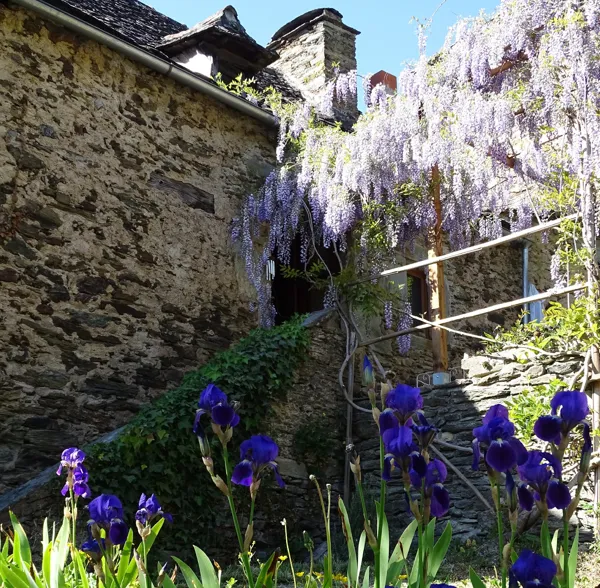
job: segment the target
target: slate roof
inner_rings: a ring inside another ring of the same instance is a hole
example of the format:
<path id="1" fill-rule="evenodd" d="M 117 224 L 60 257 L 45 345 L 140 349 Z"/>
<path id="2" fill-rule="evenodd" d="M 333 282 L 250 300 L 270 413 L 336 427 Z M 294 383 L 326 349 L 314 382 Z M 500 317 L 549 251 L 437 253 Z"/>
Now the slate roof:
<path id="1" fill-rule="evenodd" d="M 166 37 L 187 31 L 194 32 L 194 26 L 191 30 L 185 25 L 170 18 L 138 0 L 46 0 L 46 2 L 58 9 L 135 45 L 167 58 L 162 50 L 162 45 L 167 41 Z M 295 101 L 301 99 L 301 94 L 281 74 L 270 68 L 265 68 L 254 75 L 257 81 L 256 85 L 260 90 L 272 85 L 282 94 L 285 101 Z M 208 27 L 215 25 L 210 21 L 221 13 L 217 13 L 199 25 Z"/>

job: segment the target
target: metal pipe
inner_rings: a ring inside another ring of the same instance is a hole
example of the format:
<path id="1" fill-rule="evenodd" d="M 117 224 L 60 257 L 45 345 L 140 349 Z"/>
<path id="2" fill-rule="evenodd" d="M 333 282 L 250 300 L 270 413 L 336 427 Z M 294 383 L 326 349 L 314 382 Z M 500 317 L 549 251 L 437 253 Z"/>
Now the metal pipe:
<path id="1" fill-rule="evenodd" d="M 9 0 L 12 2 L 36 13 L 83 36 L 106 46 L 130 59 L 139 63 L 144 66 L 168 77 L 179 83 L 208 96 L 242 113 L 270 126 L 276 126 L 277 120 L 273 115 L 238 96 L 220 88 L 209 79 L 189 71 L 163 58 L 156 56 L 149 52 L 74 17 L 51 6 L 40 0 Z"/>
<path id="2" fill-rule="evenodd" d="M 587 284 L 577 284 L 560 289 L 540 294 L 490 306 L 473 311 L 441 319 L 435 322 L 428 322 L 420 325 L 384 335 L 379 337 L 359 342 L 359 347 L 369 346 L 383 341 L 422 330 L 449 323 L 480 316 L 496 311 L 528 303 L 547 299 L 552 297 L 577 291 L 587 288 Z"/>
<path id="3" fill-rule="evenodd" d="M 513 241 L 557 226 L 565 220 L 575 220 L 579 214 L 575 213 L 570 215 L 513 233 L 487 242 L 482 243 L 435 257 L 430 258 L 417 262 L 386 270 L 377 274 L 362 278 L 351 283 L 348 285 L 356 285 L 374 280 L 383 277 L 427 266 L 433 264 L 456 258 L 472 253 Z"/>
<path id="4" fill-rule="evenodd" d="M 351 480 L 350 461 L 352 456 L 353 442 L 353 408 L 351 403 L 347 403 L 346 426 L 346 445 L 345 458 L 344 481 L 344 501 L 346 508 L 350 508 L 350 490 Z M 347 387 L 348 395 L 351 401 L 353 400 L 354 384 L 354 361 L 353 359 L 348 363 L 347 382 Z M 356 333 L 351 332 L 350 344 L 353 349 Z"/>
<path id="5" fill-rule="evenodd" d="M 523 298 L 526 298 L 528 295 L 528 286 L 529 282 L 528 278 L 529 258 L 529 249 L 530 245 L 528 240 L 523 240 L 522 258 L 522 262 Z M 526 324 L 529 322 L 529 309 L 530 311 L 529 303 L 526 303 L 522 306 L 525 313 L 523 317 L 523 323 Z"/>

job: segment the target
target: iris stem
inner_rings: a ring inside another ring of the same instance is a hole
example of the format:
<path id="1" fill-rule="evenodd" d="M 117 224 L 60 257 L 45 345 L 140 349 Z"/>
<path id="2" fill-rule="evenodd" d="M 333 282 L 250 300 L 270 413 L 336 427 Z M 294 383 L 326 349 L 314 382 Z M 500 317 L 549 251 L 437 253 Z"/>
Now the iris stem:
<path id="1" fill-rule="evenodd" d="M 289 562 L 291 572 L 294 586 L 294 588 L 297 588 L 297 585 L 295 572 L 289 545 L 287 526 L 285 519 L 284 520 L 284 524 L 283 522 L 285 538 L 287 554 Z"/>
<path id="2" fill-rule="evenodd" d="M 76 502 L 74 494 L 72 485 L 70 484 L 69 492 L 70 498 L 71 520 L 72 537 L 71 552 L 71 556 L 72 560 L 75 579 L 75 585 L 78 581 L 78 572 L 77 565 L 75 561 L 76 544 L 76 521 L 77 513 Z"/>
<path id="3" fill-rule="evenodd" d="M 564 557 L 563 561 L 564 583 L 565 588 L 569 588 L 569 532 L 569 520 L 567 514 L 567 510 L 563 508 L 563 545 Z"/>
<path id="4" fill-rule="evenodd" d="M 330 520 L 328 516 L 328 511 L 326 511 L 323 497 L 321 489 L 318 481 L 315 476 L 311 476 L 311 479 L 314 483 L 316 487 L 318 494 L 324 519 L 325 528 L 328 554 L 327 559 L 327 568 L 325 571 L 326 575 L 329 575 L 329 580 L 331 585 L 333 575 L 332 570 L 331 536 L 330 531 Z M 329 503 L 330 501 L 330 492 L 329 494 Z"/>
<path id="5" fill-rule="evenodd" d="M 424 553 L 425 545 L 424 547 L 423 532 L 423 527 L 420 519 L 418 522 L 418 557 L 419 555 L 418 564 L 419 565 L 418 572 L 418 586 L 421 588 L 425 586 L 424 571 L 423 567 Z"/>
<path id="6" fill-rule="evenodd" d="M 363 515 L 365 523 L 369 524 L 368 513 L 362 485 L 362 481 L 357 480 L 356 482 L 359 495 L 361 503 Z"/>
<path id="7" fill-rule="evenodd" d="M 223 455 L 226 477 L 226 482 L 228 490 L 228 501 L 240 549 L 242 561 L 250 588 L 254 588 L 254 583 L 248 554 L 244 548 L 244 542 L 232 494 L 231 473 L 230 469 L 229 456 L 227 446 L 223 443 Z"/>
<path id="8" fill-rule="evenodd" d="M 503 523 L 500 499 L 500 484 L 496 480 L 495 484 L 495 488 L 497 500 L 496 501 L 497 525 L 499 552 L 502 581 L 502 588 L 506 588 L 507 572 L 504 557 L 504 534 Z"/>
<path id="9" fill-rule="evenodd" d="M 386 482 L 383 478 L 385 452 L 383 440 L 380 434 L 379 440 L 380 450 L 380 471 L 381 475 L 380 494 L 380 514 L 377 521 L 377 535 L 376 539 L 377 543 L 377 551 L 375 559 L 375 584 L 377 588 L 381 588 L 379 578 L 379 565 L 381 540 L 383 521 L 383 517 L 385 513 Z"/>
<path id="10" fill-rule="evenodd" d="M 253 523 L 254 514 L 255 506 L 255 497 L 251 499 L 250 513 L 249 517 L 249 521 L 248 526 L 250 527 Z"/>

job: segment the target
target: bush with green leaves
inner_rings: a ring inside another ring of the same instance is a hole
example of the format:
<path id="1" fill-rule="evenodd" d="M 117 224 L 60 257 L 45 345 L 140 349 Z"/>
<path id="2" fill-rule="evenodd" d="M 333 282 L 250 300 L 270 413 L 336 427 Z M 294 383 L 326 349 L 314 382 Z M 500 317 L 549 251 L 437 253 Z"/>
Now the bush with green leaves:
<path id="1" fill-rule="evenodd" d="M 230 349 L 217 354 L 209 363 L 185 376 L 182 384 L 143 409 L 119 437 L 110 443 L 94 445 L 86 449 L 90 466 L 94 473 L 94 487 L 96 491 L 119 495 L 125 504 L 135 504 L 140 493 L 149 489 L 161 497 L 166 509 L 176 516 L 178 523 L 164 530 L 165 542 L 171 551 L 191 556 L 191 541 L 206 541 L 215 534 L 209 525 L 214 519 L 218 494 L 212 484 L 207 484 L 197 462 L 197 442 L 190 432 L 200 391 L 210 383 L 218 385 L 239 403 L 240 427 L 244 433 L 256 432 L 268 419 L 274 402 L 284 399 L 293 382 L 295 372 L 307 355 L 310 341 L 309 332 L 302 324 L 302 316 L 270 330 L 256 329 Z"/>

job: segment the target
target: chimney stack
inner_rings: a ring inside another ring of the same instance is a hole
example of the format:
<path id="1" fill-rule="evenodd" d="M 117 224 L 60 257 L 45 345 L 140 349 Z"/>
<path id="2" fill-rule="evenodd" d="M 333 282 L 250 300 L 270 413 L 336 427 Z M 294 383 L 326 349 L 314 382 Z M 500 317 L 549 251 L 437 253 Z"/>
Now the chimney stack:
<path id="1" fill-rule="evenodd" d="M 331 8 L 321 8 L 306 13 L 291 21 L 276 32 L 267 47 L 279 53 L 279 58 L 271 66 L 282 74 L 301 91 L 305 99 L 318 109 L 323 99 L 328 83 L 335 77 L 333 64 L 337 65 L 341 74 L 357 69 L 355 39 L 359 32 L 343 23 L 341 13 Z M 353 104 L 335 104 L 336 118 L 349 123 L 354 121 L 358 115 L 357 105 L 355 100 Z"/>
<path id="2" fill-rule="evenodd" d="M 396 93 L 397 89 L 397 77 L 383 70 L 381 70 L 370 77 L 370 87 L 373 88 L 381 83 L 384 86 L 388 95 L 392 95 Z"/>

